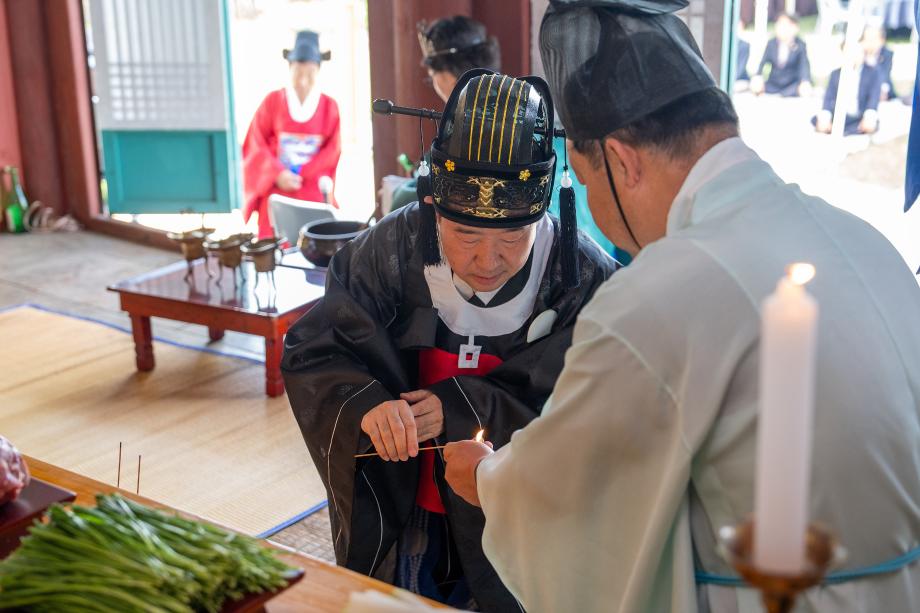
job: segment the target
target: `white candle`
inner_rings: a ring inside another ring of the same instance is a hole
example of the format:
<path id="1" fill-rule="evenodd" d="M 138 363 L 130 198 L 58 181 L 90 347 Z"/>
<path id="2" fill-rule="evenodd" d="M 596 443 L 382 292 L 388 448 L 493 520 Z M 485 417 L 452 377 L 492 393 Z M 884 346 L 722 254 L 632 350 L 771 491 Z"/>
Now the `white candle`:
<path id="1" fill-rule="evenodd" d="M 816 273 L 811 264 L 793 264 L 772 294 L 764 301 L 760 345 L 760 412 L 758 426 L 755 504 L 754 562 L 761 571 L 778 574 L 797 574 L 805 569 L 805 541 L 808 522 L 809 488 L 813 425 L 815 355 L 818 305 L 803 287 Z"/>

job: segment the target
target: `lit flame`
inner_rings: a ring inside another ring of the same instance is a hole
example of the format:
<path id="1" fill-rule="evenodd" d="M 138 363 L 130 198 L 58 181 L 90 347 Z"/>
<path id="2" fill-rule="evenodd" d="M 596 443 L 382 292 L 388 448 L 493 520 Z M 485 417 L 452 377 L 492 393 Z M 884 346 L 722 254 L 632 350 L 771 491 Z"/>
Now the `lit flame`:
<path id="1" fill-rule="evenodd" d="M 816 273 L 816 269 L 812 264 L 806 263 L 795 263 L 787 266 L 787 277 L 791 283 L 800 286 L 804 285 L 813 279 Z"/>
<path id="2" fill-rule="evenodd" d="M 474 438 L 475 441 L 478 442 L 482 443 L 484 439 L 484 429 L 480 429 L 477 433 Z"/>

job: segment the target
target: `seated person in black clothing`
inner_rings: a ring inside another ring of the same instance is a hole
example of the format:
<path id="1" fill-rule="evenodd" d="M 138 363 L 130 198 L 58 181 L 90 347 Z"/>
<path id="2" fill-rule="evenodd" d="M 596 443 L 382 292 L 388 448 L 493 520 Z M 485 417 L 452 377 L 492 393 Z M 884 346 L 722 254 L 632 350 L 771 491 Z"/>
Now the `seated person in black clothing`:
<path id="1" fill-rule="evenodd" d="M 840 87 L 842 69 L 838 68 L 831 73 L 824 99 L 823 109 L 812 121 L 817 131 L 827 134 L 831 134 L 835 108 L 839 97 L 843 104 L 842 108 L 846 114 L 844 135 L 873 134 L 878 130 L 878 116 L 877 112 L 882 88 L 882 72 L 876 67 L 867 65 L 864 61 L 864 53 L 861 46 L 855 45 L 850 49 L 845 51 L 845 67 L 855 70 L 858 75 L 858 79 L 851 79 L 848 87 L 845 79 L 845 89 Z"/>
<path id="2" fill-rule="evenodd" d="M 811 92 L 811 79 L 810 66 L 805 42 L 798 37 L 799 28 L 797 18 L 788 14 L 782 14 L 777 17 L 775 24 L 775 37 L 768 42 L 756 75 L 751 79 L 751 90 L 756 94 L 778 94 L 785 97 L 806 96 Z M 770 64 L 770 72 L 765 82 L 763 76 L 764 68 Z"/>
<path id="3" fill-rule="evenodd" d="M 748 69 L 748 65 L 750 58 L 750 43 L 742 38 L 738 37 L 737 41 L 736 74 L 735 78 L 736 82 L 749 82 L 751 78 Z M 736 31 L 740 33 L 744 30 L 744 23 L 740 20 Z"/>
<path id="4" fill-rule="evenodd" d="M 879 22 L 871 23 L 865 27 L 861 41 L 865 54 L 865 64 L 878 68 L 882 79 L 881 100 L 897 99 L 891 76 L 892 65 L 894 53 L 887 45 L 887 36 L 885 28 Z"/>

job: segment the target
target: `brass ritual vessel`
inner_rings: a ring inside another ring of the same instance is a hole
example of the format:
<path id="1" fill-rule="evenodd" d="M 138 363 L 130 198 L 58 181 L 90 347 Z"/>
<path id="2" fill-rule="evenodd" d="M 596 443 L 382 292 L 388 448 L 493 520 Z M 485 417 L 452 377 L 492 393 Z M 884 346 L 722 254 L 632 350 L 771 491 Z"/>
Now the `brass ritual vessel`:
<path id="1" fill-rule="evenodd" d="M 255 287 L 257 287 L 262 274 L 267 274 L 271 283 L 272 288 L 275 288 L 274 271 L 277 265 L 276 257 L 283 239 L 276 237 L 272 237 L 250 242 L 242 246 L 242 252 L 248 260 L 252 261 L 256 274 L 256 280 Z"/>
<path id="2" fill-rule="evenodd" d="M 206 241 L 204 246 L 209 254 L 216 257 L 218 262 L 218 277 L 217 284 L 220 285 L 223 274 L 222 268 L 230 268 L 233 275 L 234 287 L 237 283 L 237 271 L 241 269 L 243 254 L 242 247 L 252 239 L 252 234 L 247 233 L 233 235 L 223 239 Z"/>
<path id="3" fill-rule="evenodd" d="M 187 272 L 185 277 L 187 281 L 193 273 L 193 261 L 206 257 L 205 243 L 207 235 L 215 231 L 213 228 L 209 228 L 201 227 L 196 229 L 184 232 L 171 232 L 167 233 L 167 237 L 180 245 L 182 254 L 187 264 Z M 205 269 L 210 277 L 210 271 L 205 265 Z"/>
<path id="4" fill-rule="evenodd" d="M 720 531 L 719 538 L 722 552 L 745 582 L 760 591 L 765 609 L 768 613 L 788 613 L 793 610 L 797 596 L 808 589 L 821 583 L 829 569 L 840 565 L 846 557 L 846 551 L 838 542 L 830 530 L 816 523 L 810 524 L 806 536 L 806 569 L 798 575 L 778 575 L 765 572 L 754 566 L 753 549 L 754 521 L 750 519 L 735 526 L 725 526 Z"/>

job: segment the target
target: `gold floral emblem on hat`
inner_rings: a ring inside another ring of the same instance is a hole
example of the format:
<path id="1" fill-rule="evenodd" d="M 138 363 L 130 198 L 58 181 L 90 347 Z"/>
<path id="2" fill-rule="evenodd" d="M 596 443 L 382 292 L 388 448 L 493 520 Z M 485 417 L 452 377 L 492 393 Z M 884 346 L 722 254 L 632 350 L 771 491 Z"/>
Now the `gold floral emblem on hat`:
<path id="1" fill-rule="evenodd" d="M 519 174 L 519 180 L 523 181 L 527 181 L 530 177 L 531 173 L 528 168 L 524 170 L 522 170 Z"/>
<path id="2" fill-rule="evenodd" d="M 453 160 L 446 160 L 444 165 L 448 172 L 454 172 L 456 166 Z"/>

